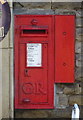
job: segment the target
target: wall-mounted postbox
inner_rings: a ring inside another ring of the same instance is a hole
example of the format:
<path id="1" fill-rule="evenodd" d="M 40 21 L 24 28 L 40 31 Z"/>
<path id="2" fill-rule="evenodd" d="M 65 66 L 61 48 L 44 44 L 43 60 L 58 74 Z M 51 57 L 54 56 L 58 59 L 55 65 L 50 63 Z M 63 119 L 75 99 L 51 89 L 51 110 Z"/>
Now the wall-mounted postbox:
<path id="1" fill-rule="evenodd" d="M 54 100 L 53 102 L 54 96 L 53 98 L 54 94 L 54 36 L 53 38 L 54 33 L 53 16 L 51 15 L 44 16 L 42 15 L 36 16 L 38 15 L 16 15 L 15 18 L 15 25 L 14 23 L 15 29 L 15 108 L 18 109 L 52 109 L 54 106 Z"/>
<path id="2" fill-rule="evenodd" d="M 54 107 L 54 82 L 57 83 L 73 83 L 74 81 L 74 50 L 75 30 L 75 16 L 73 15 L 15 15 L 14 29 L 14 33 L 15 47 L 14 45 L 15 50 L 14 55 L 15 53 L 15 109 L 53 109 Z"/>

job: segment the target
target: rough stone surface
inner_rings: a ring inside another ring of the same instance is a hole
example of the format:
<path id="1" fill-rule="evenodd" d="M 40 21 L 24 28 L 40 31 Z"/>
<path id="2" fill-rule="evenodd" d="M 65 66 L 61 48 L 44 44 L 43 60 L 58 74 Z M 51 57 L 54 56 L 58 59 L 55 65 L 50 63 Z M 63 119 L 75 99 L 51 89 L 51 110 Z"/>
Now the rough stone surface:
<path id="1" fill-rule="evenodd" d="M 79 36 L 78 34 L 76 37 L 76 41 L 81 42 L 83 41 L 83 36 L 81 35 Z"/>
<path id="2" fill-rule="evenodd" d="M 74 105 L 76 103 L 79 105 L 83 105 L 83 96 L 81 95 L 71 95 L 69 98 L 69 105 Z"/>
<path id="3" fill-rule="evenodd" d="M 50 9 L 45 10 L 43 9 L 28 9 L 24 8 L 20 10 L 19 9 L 15 9 L 14 12 L 14 14 L 22 14 L 35 15 L 51 15 L 55 13 Z"/>
<path id="4" fill-rule="evenodd" d="M 57 15 L 76 15 L 76 11 L 74 10 L 62 9 L 56 9 L 54 11 L 56 16 Z"/>
<path id="5" fill-rule="evenodd" d="M 58 95 L 58 106 L 56 107 L 60 108 L 64 108 L 68 106 L 68 96 L 64 94 L 63 95 L 62 93 Z"/>
<path id="6" fill-rule="evenodd" d="M 75 53 L 77 53 L 81 54 L 81 44 L 83 43 L 76 41 L 75 48 Z"/>
<path id="7" fill-rule="evenodd" d="M 79 94 L 77 95 L 82 94 L 82 88 L 81 83 L 76 83 L 75 88 L 75 94 Z"/>
<path id="8" fill-rule="evenodd" d="M 83 27 L 83 23 L 82 25 L 83 21 L 83 18 L 77 18 L 76 21 L 76 27 Z"/>
<path id="9" fill-rule="evenodd" d="M 54 92 L 58 93 L 56 94 L 63 93 L 64 84 L 63 86 L 63 84 L 60 84 L 56 85 L 56 91 Z"/>
<path id="10" fill-rule="evenodd" d="M 79 67 L 77 68 L 76 69 L 75 74 L 75 78 L 76 80 L 83 77 L 82 71 L 83 73 L 83 68 Z"/>
<path id="11" fill-rule="evenodd" d="M 76 33 L 77 36 L 80 35 L 78 36 L 83 35 L 83 28 L 77 28 L 76 31 Z"/>
<path id="12" fill-rule="evenodd" d="M 71 10 L 72 9 L 76 10 L 81 8 L 81 3 L 79 2 L 80 3 L 76 2 L 72 3 L 74 2 L 53 2 L 52 5 L 52 9 L 60 9 L 58 8 L 62 9 L 66 9 Z"/>
<path id="13" fill-rule="evenodd" d="M 79 54 L 76 54 L 76 60 L 81 60 L 79 61 L 83 60 L 83 53 Z"/>
<path id="14" fill-rule="evenodd" d="M 83 63 L 83 61 L 77 60 L 76 61 L 76 65 L 77 67 L 81 67 Z"/>
<path id="15" fill-rule="evenodd" d="M 73 94 L 75 94 L 75 88 L 73 87 L 65 87 L 63 91 L 63 93 L 68 95 Z"/>
<path id="16" fill-rule="evenodd" d="M 15 110 L 15 117 L 17 118 L 70 118 L 71 116 L 72 107 L 64 109 L 47 110 Z M 63 113 L 64 113 L 64 114 L 63 115 Z M 38 117 L 36 117 L 36 116 L 37 116 Z"/>
<path id="17" fill-rule="evenodd" d="M 37 8 L 42 9 L 51 9 L 51 2 L 26 2 L 28 3 L 24 2 L 25 3 L 21 2 L 23 3 L 18 4 L 20 3 L 14 5 L 15 8 L 22 8 L 23 7 L 29 9 L 39 9 Z"/>

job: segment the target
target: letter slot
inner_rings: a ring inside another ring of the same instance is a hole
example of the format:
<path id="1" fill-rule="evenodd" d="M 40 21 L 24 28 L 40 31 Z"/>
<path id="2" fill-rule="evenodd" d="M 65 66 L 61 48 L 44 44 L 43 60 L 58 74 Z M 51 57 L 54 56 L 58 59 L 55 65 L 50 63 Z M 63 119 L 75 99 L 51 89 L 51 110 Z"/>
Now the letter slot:
<path id="1" fill-rule="evenodd" d="M 26 28 L 21 28 L 21 36 L 28 36 L 26 37 L 31 36 L 47 36 L 48 34 L 48 28 L 46 28 L 43 26 L 45 28 L 41 28 L 41 26 L 38 26 L 34 27 L 31 28 L 29 27 L 30 28 L 24 27 Z"/>

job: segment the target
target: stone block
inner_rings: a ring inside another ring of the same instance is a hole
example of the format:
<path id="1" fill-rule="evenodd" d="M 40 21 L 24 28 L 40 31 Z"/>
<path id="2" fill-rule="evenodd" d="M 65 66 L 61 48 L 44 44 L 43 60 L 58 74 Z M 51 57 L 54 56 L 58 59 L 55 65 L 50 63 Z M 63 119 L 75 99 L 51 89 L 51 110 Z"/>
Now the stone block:
<path id="1" fill-rule="evenodd" d="M 64 85 L 60 84 L 56 84 L 56 91 L 54 92 L 58 93 L 56 94 L 63 93 L 63 91 Z"/>
<path id="2" fill-rule="evenodd" d="M 15 114 L 16 118 L 48 118 L 48 114 L 46 110 L 16 110 Z"/>
<path id="3" fill-rule="evenodd" d="M 58 98 L 58 102 L 56 107 L 59 108 L 64 108 L 68 107 L 68 96 L 64 94 L 60 93 L 62 94 L 58 94 L 57 96 Z"/>
<path id="4" fill-rule="evenodd" d="M 82 15 L 83 11 L 83 9 L 79 9 L 77 10 L 76 11 L 76 17 L 81 18 L 83 17 L 83 13 Z"/>
<path id="5" fill-rule="evenodd" d="M 83 96 L 83 83 L 82 81 L 80 85 L 81 87 L 81 93 Z M 83 77 L 82 80 L 83 82 Z"/>
<path id="6" fill-rule="evenodd" d="M 83 65 L 83 61 L 81 60 L 76 60 L 76 67 L 81 67 Z"/>
<path id="7" fill-rule="evenodd" d="M 28 3 L 32 3 L 30 2 L 35 3 L 42 3 L 47 2 L 51 2 L 51 0 L 23 0 L 25 1 L 21 0 L 15 0 L 12 2 L 16 2 L 25 3 L 26 1 L 26 5 Z"/>
<path id="8" fill-rule="evenodd" d="M 82 2 L 82 0 L 52 0 L 52 2 L 72 2 L 70 3 L 75 2 Z"/>
<path id="9" fill-rule="evenodd" d="M 76 41 L 75 46 L 75 53 L 80 53 L 81 55 L 81 48 L 82 50 L 81 46 L 82 42 Z"/>
<path id="10" fill-rule="evenodd" d="M 76 21 L 76 27 L 83 27 L 83 18 L 77 18 Z"/>
<path id="11" fill-rule="evenodd" d="M 69 105 L 74 105 L 75 103 L 79 105 L 83 105 L 83 95 L 73 95 L 69 97 Z"/>
<path id="12" fill-rule="evenodd" d="M 75 89 L 72 85 L 72 87 L 68 86 L 70 87 L 65 87 L 63 91 L 63 93 L 67 95 L 74 94 L 75 94 Z"/>
<path id="13" fill-rule="evenodd" d="M 76 34 L 79 35 L 83 35 L 83 28 L 76 28 Z"/>
<path id="14" fill-rule="evenodd" d="M 83 81 L 81 77 L 79 78 L 78 78 L 74 81 L 79 82 Z"/>
<path id="15" fill-rule="evenodd" d="M 83 77 L 82 71 L 83 73 L 83 68 L 79 67 L 77 69 L 76 67 L 75 74 L 75 79 L 78 80 L 78 79 Z"/>
<path id="16" fill-rule="evenodd" d="M 70 108 L 66 109 L 67 108 L 63 109 L 59 109 L 57 107 L 54 111 L 53 109 L 50 115 L 50 118 L 58 118 L 56 119 L 60 118 L 59 119 L 63 118 L 63 120 L 67 118 L 67 119 L 71 117 L 71 109 Z"/>
<path id="17" fill-rule="evenodd" d="M 76 54 L 76 60 L 80 60 L 79 61 L 83 60 L 83 53 L 79 54 Z"/>
<path id="18" fill-rule="evenodd" d="M 61 109 L 57 109 L 57 108 L 54 110 L 15 110 L 15 118 L 49 118 L 47 119 L 52 118 L 70 118 L 71 116 L 71 108 Z M 63 113 L 64 113 L 64 114 L 63 115 Z"/>
<path id="19" fill-rule="evenodd" d="M 76 14 L 74 10 L 61 9 L 56 9 L 55 11 L 55 15 L 75 15 Z"/>
<path id="20" fill-rule="evenodd" d="M 83 28 L 76 28 L 76 39 L 80 40 L 80 38 L 82 42 L 83 41 L 82 37 L 83 39 Z"/>
<path id="21" fill-rule="evenodd" d="M 80 3 L 76 2 L 67 2 L 69 1 L 63 2 L 64 1 L 60 2 L 57 0 L 52 0 L 52 9 L 60 9 L 58 8 L 62 9 L 75 10 L 77 10 L 81 8 L 81 3 L 79 2 Z"/>
<path id="22" fill-rule="evenodd" d="M 8 33 L 5 37 L 0 43 L 0 48 L 9 48 L 9 31 Z"/>
<path id="23" fill-rule="evenodd" d="M 75 88 L 75 94 L 81 94 L 82 90 L 82 88 L 80 84 L 82 83 L 76 83 Z"/>
<path id="24" fill-rule="evenodd" d="M 3 118 L 9 118 L 9 49 L 3 49 L 2 52 L 2 114 Z"/>
<path id="25" fill-rule="evenodd" d="M 82 35 L 78 35 L 77 37 L 76 35 L 76 40 L 80 42 L 82 42 L 83 40 L 83 36 Z"/>
<path id="26" fill-rule="evenodd" d="M 14 3 L 14 9 L 24 8 L 31 9 L 39 9 L 37 8 L 42 9 L 51 9 L 51 1 L 50 0 L 47 2 L 44 1 L 44 2 L 39 1 L 41 2 L 37 1 L 38 2 L 20 2 L 20 5 L 17 1 L 17 3 Z"/>
<path id="27" fill-rule="evenodd" d="M 23 8 L 21 9 L 16 9 L 14 10 L 14 14 L 22 14 L 35 15 L 50 15 L 54 14 L 54 11 L 49 9 L 45 10 L 47 9 L 29 9 Z"/>

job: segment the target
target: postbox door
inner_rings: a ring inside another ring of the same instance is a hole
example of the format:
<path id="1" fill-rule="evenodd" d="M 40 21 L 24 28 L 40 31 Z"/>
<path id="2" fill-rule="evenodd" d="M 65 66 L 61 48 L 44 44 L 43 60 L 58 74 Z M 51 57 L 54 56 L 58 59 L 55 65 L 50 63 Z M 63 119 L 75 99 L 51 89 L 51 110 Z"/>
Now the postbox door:
<path id="1" fill-rule="evenodd" d="M 55 18 L 55 82 L 58 83 L 73 83 L 74 81 L 74 70 L 75 66 L 74 68 L 75 64 L 75 46 L 74 48 L 75 44 L 75 16 L 73 15 L 56 15 Z"/>
<path id="2" fill-rule="evenodd" d="M 16 15 L 15 18 L 15 60 L 15 109 L 53 109 L 54 107 L 54 26 L 54 17 L 50 15 Z M 31 22 L 35 20 L 37 21 L 37 24 L 35 25 Z"/>
<path id="3" fill-rule="evenodd" d="M 31 107 L 33 103 L 34 104 L 41 104 L 48 103 L 47 84 L 48 83 L 47 78 L 48 71 L 47 56 L 47 44 L 29 43 L 25 44 L 20 44 L 20 52 L 19 56 L 20 54 L 19 69 L 20 67 L 19 72 L 19 76 L 20 74 L 19 79 L 19 103 L 25 105 L 27 104 L 28 106 L 26 107 Z M 38 63 L 37 60 L 37 59 L 39 59 Z M 42 55 L 43 53 L 43 57 L 42 59 Z M 30 55 L 32 57 L 29 57 Z M 39 51 L 36 50 L 38 49 Z M 28 54 L 29 56 L 27 56 Z M 36 58 L 36 62 L 35 60 Z M 32 53 L 33 52 L 35 53 Z M 41 58 L 38 58 L 39 57 Z"/>

